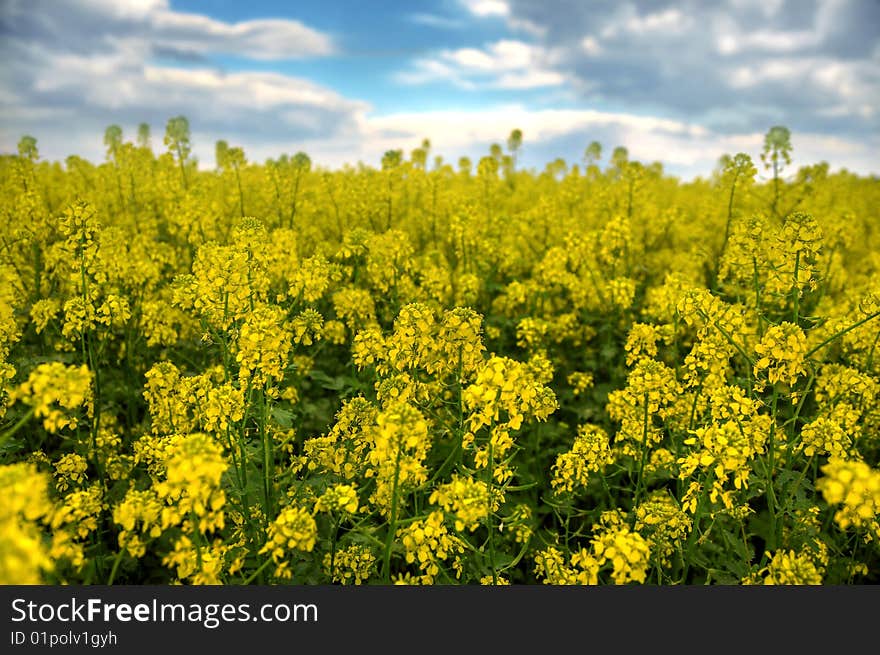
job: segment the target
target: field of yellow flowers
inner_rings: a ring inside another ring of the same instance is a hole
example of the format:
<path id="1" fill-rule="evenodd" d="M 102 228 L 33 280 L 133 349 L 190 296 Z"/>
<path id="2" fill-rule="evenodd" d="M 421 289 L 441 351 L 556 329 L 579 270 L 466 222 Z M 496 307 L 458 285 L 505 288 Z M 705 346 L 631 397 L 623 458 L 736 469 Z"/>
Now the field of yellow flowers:
<path id="1" fill-rule="evenodd" d="M 743 154 L 722 158 L 712 178 L 683 182 L 618 150 L 603 168 L 597 143 L 578 166 L 557 159 L 540 172 L 516 169 L 519 133 L 478 161 L 430 159 L 430 142 L 408 154 L 389 150 L 381 165 L 320 169 L 303 152 L 260 164 L 248 162 L 242 149 L 217 142 L 217 169 L 200 169 L 190 154 L 189 125 L 182 116 L 169 121 L 162 155 L 154 155 L 146 128 L 130 143 L 114 125 L 106 132 L 107 158 L 100 166 L 73 155 L 62 164 L 42 161 L 30 136 L 0 166 L 0 583 L 201 584 L 715 584 L 880 583 L 880 182 L 819 164 L 790 171 L 788 131 L 772 128 L 760 163 Z"/>

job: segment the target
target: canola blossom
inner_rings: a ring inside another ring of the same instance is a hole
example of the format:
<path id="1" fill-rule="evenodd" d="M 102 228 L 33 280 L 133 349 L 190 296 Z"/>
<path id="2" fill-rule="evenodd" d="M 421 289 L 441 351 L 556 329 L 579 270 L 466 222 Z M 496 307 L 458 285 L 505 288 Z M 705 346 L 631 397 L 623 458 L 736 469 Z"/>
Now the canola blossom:
<path id="1" fill-rule="evenodd" d="M 121 140 L 101 165 L 72 156 L 62 163 L 41 161 L 33 139 L 25 138 L 19 154 L 0 157 L 0 503 L 0 584 L 853 584 L 880 581 L 880 183 L 820 163 L 766 182 L 746 154 L 723 158 L 713 175 L 686 182 L 620 154 L 606 167 L 557 161 L 542 170 L 521 170 L 499 146 L 477 161 L 429 162 L 428 142 L 410 156 L 391 150 L 380 167 L 319 168 L 303 153 L 258 163 L 230 147 L 215 170 L 197 167 L 180 124 L 171 124 L 164 154 Z"/>

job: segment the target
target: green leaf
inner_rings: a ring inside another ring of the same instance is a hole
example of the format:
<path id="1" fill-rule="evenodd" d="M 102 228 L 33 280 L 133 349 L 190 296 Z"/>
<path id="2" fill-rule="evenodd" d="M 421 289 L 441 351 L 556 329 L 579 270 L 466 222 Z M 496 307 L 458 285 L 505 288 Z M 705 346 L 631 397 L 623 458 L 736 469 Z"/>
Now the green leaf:
<path id="1" fill-rule="evenodd" d="M 279 426 L 284 429 L 290 429 L 293 424 L 294 413 L 291 411 L 277 406 L 272 408 L 272 417 Z"/>

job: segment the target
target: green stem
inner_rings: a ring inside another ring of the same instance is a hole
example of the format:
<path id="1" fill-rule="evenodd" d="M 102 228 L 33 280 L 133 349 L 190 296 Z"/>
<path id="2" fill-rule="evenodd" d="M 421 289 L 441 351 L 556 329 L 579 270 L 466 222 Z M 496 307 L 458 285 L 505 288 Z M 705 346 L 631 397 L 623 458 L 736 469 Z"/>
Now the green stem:
<path id="1" fill-rule="evenodd" d="M 724 238 L 719 254 L 719 259 L 724 253 L 729 240 L 730 229 L 732 220 L 735 192 L 739 174 L 738 172 L 734 178 L 731 187 L 728 204 L 727 219 L 726 218 Z M 716 264 L 716 270 L 718 268 Z"/>
<path id="2" fill-rule="evenodd" d="M 798 326 L 799 318 L 799 311 L 800 289 L 798 284 L 798 280 L 800 256 L 799 250 L 796 254 L 794 269 L 794 287 L 793 291 L 794 295 L 793 299 L 794 307 L 794 318 L 793 323 Z"/>
<path id="3" fill-rule="evenodd" d="M 8 430 L 0 436 L 0 445 L 2 445 L 10 438 L 33 417 L 35 413 L 35 409 L 31 408 L 27 413 L 22 416 L 16 424 L 15 424 Z"/>
<path id="4" fill-rule="evenodd" d="M 643 486 L 644 470 L 648 448 L 648 421 L 649 417 L 648 408 L 648 393 L 646 392 L 644 396 L 643 431 L 642 450 L 640 460 L 636 488 L 633 504 L 633 513 L 630 519 L 632 524 L 635 520 L 635 511 L 638 506 Z"/>
<path id="5" fill-rule="evenodd" d="M 493 585 L 497 585 L 498 581 L 495 559 L 494 534 L 493 525 L 494 483 L 494 448 L 490 432 L 489 442 L 488 477 L 488 503 L 487 524 L 488 536 L 489 562 L 492 574 Z"/>
<path id="6" fill-rule="evenodd" d="M 839 337 L 859 327 L 880 315 L 880 310 L 844 329 L 839 331 L 816 346 L 807 352 L 804 357 L 806 359 L 810 357 L 818 351 Z"/>
<path id="7" fill-rule="evenodd" d="M 767 499 L 771 517 L 772 537 L 770 541 L 770 550 L 774 550 L 778 547 L 779 541 L 777 531 L 778 527 L 778 502 L 775 493 L 774 485 L 775 435 L 777 420 L 777 414 L 778 392 L 774 384 L 771 405 L 771 411 L 772 421 L 770 427 L 768 439 L 768 444 L 767 465 L 765 468 L 765 473 L 767 489 Z"/>
<path id="8" fill-rule="evenodd" d="M 188 184 L 184 162 L 182 150 L 179 143 L 176 146 L 177 155 L 183 183 L 184 190 L 188 190 Z"/>
<path id="9" fill-rule="evenodd" d="M 265 561 L 246 579 L 242 583 L 242 585 L 247 585 L 254 581 L 267 567 L 267 566 L 273 562 L 271 557 Z"/>
<path id="10" fill-rule="evenodd" d="M 756 257 L 753 257 L 753 283 L 755 295 L 755 308 L 758 319 L 758 327 L 759 337 L 763 337 L 764 318 L 761 309 L 761 301 L 759 281 L 757 262 Z"/>
<path id="11" fill-rule="evenodd" d="M 388 533 L 386 537 L 383 559 L 383 574 L 385 583 L 390 585 L 390 565 L 391 551 L 396 529 L 398 504 L 398 486 L 399 480 L 401 452 L 402 444 L 398 443 L 395 461 L 395 467 L 392 488 L 392 502 Z"/>
<path id="12" fill-rule="evenodd" d="M 190 510 L 190 521 L 192 525 L 192 538 L 197 557 L 197 561 L 199 573 L 203 572 L 202 548 L 203 542 L 198 524 L 198 518 L 194 510 Z"/>
<path id="13" fill-rule="evenodd" d="M 335 560 L 337 548 L 338 531 L 340 525 L 340 521 L 338 518 L 334 518 L 331 546 L 331 553 L 329 570 L 330 572 L 330 580 L 332 584 L 335 574 Z"/>
<path id="14" fill-rule="evenodd" d="M 714 326 L 748 363 L 748 367 L 746 373 L 749 389 L 752 390 L 752 373 L 755 362 L 724 328 L 715 321 Z M 710 318 L 701 310 L 698 311 L 708 323 Z"/>
<path id="15" fill-rule="evenodd" d="M 245 216 L 244 203 L 244 196 L 241 181 L 239 167 L 237 163 L 234 167 L 239 197 L 239 204 L 240 216 L 243 217 Z"/>
<path id="16" fill-rule="evenodd" d="M 703 506 L 707 496 L 709 486 L 713 481 L 714 475 L 710 472 L 702 482 L 702 487 L 693 515 L 693 522 L 690 534 L 689 533 L 682 558 L 683 562 L 681 584 L 688 584 L 687 578 L 693 558 L 691 556 L 691 552 L 699 530 L 699 526 L 702 516 L 700 511 Z"/>
<path id="17" fill-rule="evenodd" d="M 114 560 L 108 580 L 107 584 L 108 586 L 113 584 L 119 566 L 121 562 L 122 556 L 125 550 L 124 548 L 120 547 L 119 551 L 118 551 Z"/>
<path id="18" fill-rule="evenodd" d="M 272 490 L 273 485 L 272 481 L 274 470 L 270 436 L 266 428 L 268 403 L 264 387 L 261 399 L 262 403 L 260 421 L 260 427 L 261 439 L 263 447 L 263 464 L 264 474 L 263 478 L 265 499 L 265 513 L 267 517 L 272 516 L 274 501 Z"/>
<path id="19" fill-rule="evenodd" d="M 791 488 L 792 491 L 789 493 L 786 499 L 786 505 L 790 504 L 801 484 L 804 478 L 807 471 L 812 468 L 811 467 L 816 455 L 812 455 L 804 467 L 796 482 Z"/>

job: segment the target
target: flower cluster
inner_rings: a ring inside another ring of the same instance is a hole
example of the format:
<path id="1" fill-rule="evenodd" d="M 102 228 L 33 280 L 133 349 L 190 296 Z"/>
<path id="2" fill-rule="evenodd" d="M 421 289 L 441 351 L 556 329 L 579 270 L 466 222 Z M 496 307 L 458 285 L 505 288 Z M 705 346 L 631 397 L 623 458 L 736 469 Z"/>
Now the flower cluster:
<path id="1" fill-rule="evenodd" d="M 399 530 L 397 535 L 405 550 L 405 559 L 408 564 L 416 564 L 421 573 L 417 581 L 422 584 L 432 584 L 441 572 L 441 564 L 450 558 L 463 551 L 464 547 L 460 540 L 449 532 L 444 522 L 443 511 L 433 511 L 425 519 L 415 521 L 406 527 Z M 409 581 L 406 577 L 399 581 Z"/>
<path id="2" fill-rule="evenodd" d="M 605 466 L 612 463 L 614 458 L 607 433 L 601 427 L 586 424 L 578 427 L 578 432 L 571 450 L 557 456 L 553 469 L 553 476 L 551 483 L 556 490 L 571 492 L 576 487 L 585 487 L 591 474 L 600 473 Z"/>
<path id="3" fill-rule="evenodd" d="M 26 381 L 19 386 L 13 394 L 13 399 L 19 400 L 32 407 L 36 417 L 42 419 L 44 428 L 49 432 L 55 433 L 65 428 L 72 429 L 76 428 L 80 418 L 72 411 L 84 407 L 88 416 L 92 415 L 92 374 L 86 366 L 67 366 L 59 362 L 52 362 L 37 366 L 31 373 Z"/>
<path id="4" fill-rule="evenodd" d="M 582 584 L 877 583 L 880 427 L 880 233 L 876 229 L 880 190 L 876 181 L 821 164 L 778 175 L 791 162 L 775 128 L 763 160 L 776 162 L 772 183 L 761 181 L 749 155 L 724 156 L 711 177 L 683 182 L 617 148 L 605 167 L 592 143 L 583 166 L 557 159 L 538 172 L 516 166 L 520 134 L 475 160 L 432 158 L 427 140 L 410 154 L 390 149 L 379 166 L 314 167 L 305 152 L 257 163 L 221 140 L 214 169 L 196 164 L 185 118 L 168 122 L 162 154 L 153 152 L 147 124 L 130 143 L 114 125 L 105 133 L 106 162 L 98 165 L 72 155 L 62 165 L 43 160 L 30 136 L 0 160 L 0 488 L 0 582 L 70 584 L 376 584 Z"/>
<path id="5" fill-rule="evenodd" d="M 843 531 L 851 527 L 868 529 L 880 539 L 880 524 L 877 519 L 880 512 L 880 471 L 875 470 L 863 461 L 843 460 L 833 457 L 822 468 L 823 476 L 817 482 L 817 487 L 829 505 L 840 505 L 834 515 L 835 520 Z"/>
<path id="6" fill-rule="evenodd" d="M 803 330 L 796 325 L 788 322 L 784 322 L 779 325 L 770 327 L 765 333 L 761 340 L 754 348 L 759 358 L 754 365 L 754 374 L 756 378 L 756 386 L 763 387 L 759 381 L 765 379 L 771 384 L 781 382 L 790 386 L 794 385 L 800 375 L 804 375 L 806 371 L 804 364 L 807 351 L 807 342 Z"/>
<path id="7" fill-rule="evenodd" d="M 317 528 L 313 515 L 303 508 L 293 507 L 283 508 L 274 521 L 268 525 L 266 544 L 260 549 L 261 554 L 269 553 L 276 566 L 275 575 L 281 578 L 290 578 L 292 574 L 289 567 L 289 560 L 291 552 L 297 550 L 305 552 L 313 551 L 317 537 Z"/>
<path id="8" fill-rule="evenodd" d="M 179 525 L 186 521 L 194 521 L 198 530 L 204 532 L 223 528 L 225 519 L 224 510 L 226 495 L 220 483 L 228 465 L 221 448 L 210 436 L 202 433 L 195 433 L 173 441 L 165 460 L 165 479 L 155 486 L 157 494 L 166 504 L 162 513 L 162 526 Z"/>
<path id="9" fill-rule="evenodd" d="M 456 531 L 462 532 L 466 529 L 473 532 L 481 522 L 485 520 L 491 512 L 497 511 L 499 504 L 497 496 L 493 498 L 493 494 L 486 482 L 459 476 L 454 476 L 452 481 L 436 488 L 429 498 L 430 503 L 439 505 L 447 512 L 452 513 Z"/>

